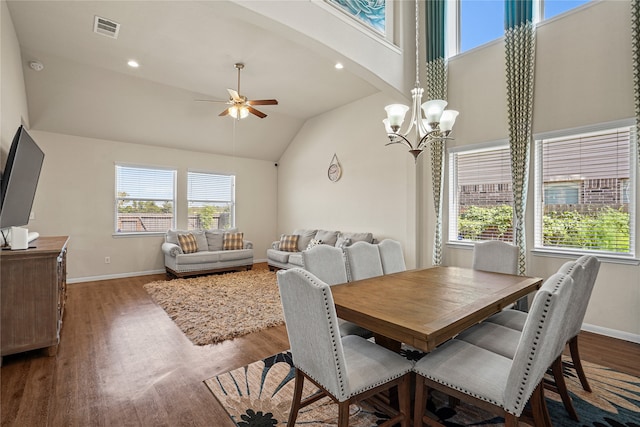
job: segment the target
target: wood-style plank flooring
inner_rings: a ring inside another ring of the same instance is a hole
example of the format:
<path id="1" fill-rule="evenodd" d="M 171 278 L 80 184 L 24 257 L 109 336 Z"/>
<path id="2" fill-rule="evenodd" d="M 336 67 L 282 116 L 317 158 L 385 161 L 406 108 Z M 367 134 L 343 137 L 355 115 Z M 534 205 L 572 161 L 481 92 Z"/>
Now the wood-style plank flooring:
<path id="1" fill-rule="evenodd" d="M 164 279 L 164 275 L 157 275 L 68 285 L 67 306 L 58 353 L 55 357 L 49 357 L 41 350 L 4 357 L 0 375 L 0 413 L 2 426 L 200 426 L 231 427 L 235 426 L 204 384 L 203 380 L 289 348 L 285 328 L 278 327 L 215 345 L 202 347 L 193 345 L 159 306 L 153 302 L 141 285 L 150 281 Z M 580 338 L 582 358 L 640 377 L 640 345 L 583 332 Z"/>

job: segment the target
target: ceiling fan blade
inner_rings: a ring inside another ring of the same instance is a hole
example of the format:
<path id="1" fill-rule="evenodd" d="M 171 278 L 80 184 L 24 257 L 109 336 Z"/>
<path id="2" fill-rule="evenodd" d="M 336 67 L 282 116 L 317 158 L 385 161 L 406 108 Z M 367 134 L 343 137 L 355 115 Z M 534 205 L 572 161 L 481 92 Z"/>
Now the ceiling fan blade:
<path id="1" fill-rule="evenodd" d="M 247 107 L 250 113 L 251 113 L 259 117 L 260 118 L 265 118 L 267 115 L 264 113 L 248 105 Z"/>
<path id="2" fill-rule="evenodd" d="M 277 105 L 278 103 L 279 102 L 275 99 L 266 99 L 264 100 L 251 100 L 247 101 L 247 104 L 252 105 Z"/>
<path id="3" fill-rule="evenodd" d="M 218 115 L 220 116 L 224 116 L 229 115 L 229 110 L 228 108 L 224 110 Z"/>
<path id="4" fill-rule="evenodd" d="M 233 100 L 237 102 L 241 102 L 242 100 L 242 99 L 238 93 L 238 92 L 232 89 L 227 89 L 228 92 L 230 96 Z"/>
<path id="5" fill-rule="evenodd" d="M 229 101 L 227 100 L 217 100 L 199 99 L 195 99 L 196 102 L 203 102 L 220 103 L 229 103 Z"/>

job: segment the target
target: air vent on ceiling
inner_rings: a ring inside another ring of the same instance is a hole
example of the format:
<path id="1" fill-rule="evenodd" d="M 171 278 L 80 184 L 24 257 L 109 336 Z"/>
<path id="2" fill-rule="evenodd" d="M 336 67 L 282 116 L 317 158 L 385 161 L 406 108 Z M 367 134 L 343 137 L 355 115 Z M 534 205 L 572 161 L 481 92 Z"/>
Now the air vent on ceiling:
<path id="1" fill-rule="evenodd" d="M 116 39 L 118 35 L 120 27 L 120 24 L 114 21 L 104 18 L 95 15 L 94 24 L 94 32 L 102 35 Z"/>

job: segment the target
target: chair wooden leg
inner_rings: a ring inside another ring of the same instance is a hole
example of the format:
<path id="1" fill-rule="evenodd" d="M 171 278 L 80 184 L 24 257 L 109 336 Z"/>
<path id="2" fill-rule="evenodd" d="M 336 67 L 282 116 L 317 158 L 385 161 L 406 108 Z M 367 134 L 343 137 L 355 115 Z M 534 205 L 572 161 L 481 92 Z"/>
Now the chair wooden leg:
<path id="1" fill-rule="evenodd" d="M 518 425 L 518 419 L 515 415 L 508 413 L 506 413 L 505 416 L 505 427 L 517 427 Z"/>
<path id="2" fill-rule="evenodd" d="M 532 395 L 530 401 L 534 423 L 535 427 L 552 427 L 551 419 L 548 412 L 544 395 L 544 386 L 542 380 L 537 386 Z"/>
<path id="3" fill-rule="evenodd" d="M 428 396 L 424 382 L 423 377 L 416 375 L 414 411 L 413 427 L 423 427 L 424 424 L 422 420 L 423 418 Z"/>
<path id="4" fill-rule="evenodd" d="M 348 401 L 338 402 L 339 415 L 338 413 L 338 427 L 348 427 L 349 419 L 349 414 L 350 400 L 346 400 Z"/>
<path id="5" fill-rule="evenodd" d="M 405 375 L 398 386 L 398 395 L 399 411 L 403 414 L 403 418 L 401 424 L 402 427 L 410 427 L 411 423 L 411 375 Z"/>
<path id="6" fill-rule="evenodd" d="M 298 412 L 301 406 L 302 395 L 304 383 L 304 375 L 296 368 L 295 373 L 294 393 L 291 408 L 288 419 L 287 426 L 294 426 L 297 418 Z"/>
<path id="7" fill-rule="evenodd" d="M 552 365 L 552 370 L 557 390 L 563 402 L 564 406 L 570 417 L 572 419 L 575 421 L 579 421 L 578 416 L 572 403 L 572 400 L 568 392 L 562 369 L 562 359 L 560 355 Z"/>
<path id="8" fill-rule="evenodd" d="M 583 369 L 579 353 L 578 344 L 578 337 L 577 335 L 569 341 L 570 352 L 575 369 L 584 390 L 588 392 L 593 392 L 588 382 Z"/>

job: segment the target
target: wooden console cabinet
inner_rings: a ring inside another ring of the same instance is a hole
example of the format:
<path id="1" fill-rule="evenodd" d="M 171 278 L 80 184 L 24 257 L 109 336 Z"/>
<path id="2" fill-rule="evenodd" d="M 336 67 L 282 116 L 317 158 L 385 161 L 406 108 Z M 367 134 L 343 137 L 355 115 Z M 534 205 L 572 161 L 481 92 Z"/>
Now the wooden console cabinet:
<path id="1" fill-rule="evenodd" d="M 57 236 L 55 237 L 40 237 L 29 244 L 30 248 L 25 250 L 0 250 L 0 285 L 1 289 L 0 300 L 0 356 L 46 347 L 50 356 L 56 355 L 63 320 L 66 292 L 66 256 L 68 236 Z"/>

